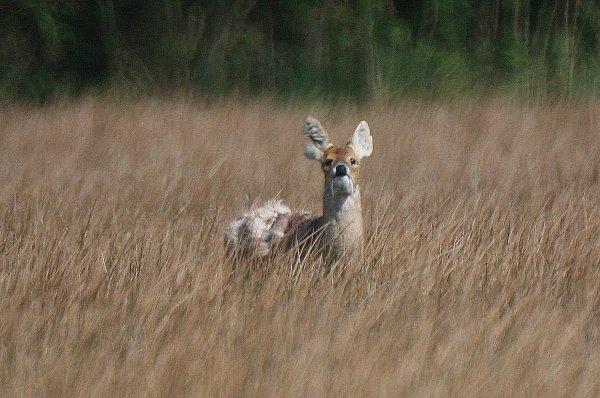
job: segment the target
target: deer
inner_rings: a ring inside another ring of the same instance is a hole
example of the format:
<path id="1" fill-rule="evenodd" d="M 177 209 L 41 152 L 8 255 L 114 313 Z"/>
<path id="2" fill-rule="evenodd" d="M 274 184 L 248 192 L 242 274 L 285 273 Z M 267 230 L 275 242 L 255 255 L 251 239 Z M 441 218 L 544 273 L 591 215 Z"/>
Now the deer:
<path id="1" fill-rule="evenodd" d="M 361 121 L 356 128 L 349 142 L 343 146 L 335 146 L 318 120 L 309 116 L 304 123 L 304 134 L 311 139 L 304 147 L 304 154 L 308 159 L 319 161 L 324 177 L 323 204 L 322 215 L 316 215 L 305 211 L 293 212 L 280 199 L 271 199 L 260 207 L 245 212 L 228 225 L 225 231 L 225 244 L 227 252 L 241 257 L 262 258 L 297 248 L 302 258 L 312 249 L 329 260 L 334 261 L 345 257 L 349 259 L 358 257 L 362 253 L 363 243 L 363 223 L 359 180 L 362 160 L 372 154 L 373 142 L 369 127 L 365 121 Z"/>

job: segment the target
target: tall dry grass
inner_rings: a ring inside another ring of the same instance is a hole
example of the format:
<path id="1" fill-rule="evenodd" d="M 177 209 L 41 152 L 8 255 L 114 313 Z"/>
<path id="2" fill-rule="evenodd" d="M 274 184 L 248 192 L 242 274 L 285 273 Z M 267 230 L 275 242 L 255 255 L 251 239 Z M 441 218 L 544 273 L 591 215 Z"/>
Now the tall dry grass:
<path id="1" fill-rule="evenodd" d="M 480 103 L 410 103 L 356 107 L 283 107 L 271 102 L 206 105 L 181 101 L 146 101 L 126 104 L 91 99 L 34 109 L 11 107 L 0 112 L 0 396 L 494 396 L 599 396 L 600 388 L 600 104 L 517 105 L 499 101 Z M 365 260 L 339 273 L 324 276 L 315 263 L 296 264 L 286 255 L 251 271 L 232 274 L 221 243 L 224 226 L 241 210 L 278 195 L 293 207 L 320 211 L 321 177 L 318 166 L 302 157 L 302 121 L 309 112 L 320 119 L 338 142 L 345 140 L 361 118 L 370 122 L 376 151 L 363 163 L 362 184 L 367 240 Z"/>

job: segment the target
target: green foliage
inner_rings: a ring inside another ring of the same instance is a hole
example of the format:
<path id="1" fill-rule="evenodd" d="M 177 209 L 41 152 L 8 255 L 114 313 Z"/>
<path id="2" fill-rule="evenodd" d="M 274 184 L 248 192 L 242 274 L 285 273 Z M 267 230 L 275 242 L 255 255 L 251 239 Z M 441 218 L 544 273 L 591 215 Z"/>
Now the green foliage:
<path id="1" fill-rule="evenodd" d="M 6 98 L 25 98 L 41 101 L 54 94 L 62 92 L 76 93 L 85 88 L 98 83 L 107 75 L 106 62 L 107 55 L 101 43 L 100 26 L 95 9 L 82 3 L 64 1 L 44 2 L 11 1 L 0 7 L 0 84 L 1 94 Z"/>
<path id="2" fill-rule="evenodd" d="M 537 0 L 496 0 L 485 2 L 462 0 L 399 0 L 369 1 L 312 0 L 298 2 L 286 0 L 227 0 L 212 2 L 206 0 L 96 1 L 67 0 L 43 1 L 10 0 L 0 8 L 0 94 L 4 100 L 25 99 L 41 102 L 60 94 L 77 94 L 87 90 L 114 87 L 126 93 L 158 93 L 176 89 L 208 96 L 221 96 L 233 93 L 252 95 L 266 91 L 289 98 L 324 97 L 342 99 L 362 99 L 408 95 L 443 97 L 466 94 L 477 91 L 516 93 L 522 95 L 596 95 L 600 85 L 600 7 L 596 2 L 576 0 L 545 2 Z"/>

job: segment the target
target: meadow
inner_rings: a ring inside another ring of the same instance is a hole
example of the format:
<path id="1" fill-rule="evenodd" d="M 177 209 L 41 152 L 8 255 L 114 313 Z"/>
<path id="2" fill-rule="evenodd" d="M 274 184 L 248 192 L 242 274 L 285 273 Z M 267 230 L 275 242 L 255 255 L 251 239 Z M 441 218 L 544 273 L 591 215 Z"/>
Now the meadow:
<path id="1" fill-rule="evenodd" d="M 13 105 L 0 109 L 0 396 L 230 396 L 527 397 L 600 396 L 600 102 L 525 102 L 505 100 L 378 103 L 358 105 L 282 105 L 270 100 L 206 102 L 181 99 L 127 101 L 89 98 L 36 107 Z M 302 156 L 302 125 L 307 114 L 318 118 L 336 143 L 348 139 L 359 120 L 368 120 L 374 140 L 374 154 L 363 162 L 361 187 L 366 231 L 365 254 L 359 261 L 327 275 L 313 259 L 298 264 L 290 254 L 234 270 L 223 249 L 223 229 L 239 212 L 277 196 L 292 208 L 320 211 L 323 179 L 318 165 Z"/>

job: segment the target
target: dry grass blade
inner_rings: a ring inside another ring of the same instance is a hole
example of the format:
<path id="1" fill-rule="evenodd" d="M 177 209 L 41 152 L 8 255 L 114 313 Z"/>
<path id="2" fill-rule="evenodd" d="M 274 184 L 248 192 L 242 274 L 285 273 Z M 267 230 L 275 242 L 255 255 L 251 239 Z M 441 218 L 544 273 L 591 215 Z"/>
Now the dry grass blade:
<path id="1" fill-rule="evenodd" d="M 6 396 L 515 396 L 600 396 L 600 141 L 600 108 L 594 103 L 517 106 L 500 101 L 477 103 L 410 103 L 329 109 L 284 108 L 269 102 L 227 103 L 205 106 L 179 101 L 111 104 L 91 99 L 39 109 L 11 108 L 0 111 L 0 396 Z M 320 211 L 322 176 L 316 165 L 302 158 L 302 122 L 308 113 L 319 117 L 335 141 L 353 132 L 355 120 L 368 120 L 375 143 L 374 154 L 364 162 L 362 192 L 367 234 L 364 259 L 355 265 L 336 264 L 328 275 L 316 256 L 301 263 L 291 254 L 268 259 L 250 269 L 242 261 L 235 270 L 224 252 L 222 234 L 227 222 L 248 206 L 280 195 L 291 208 Z"/>

